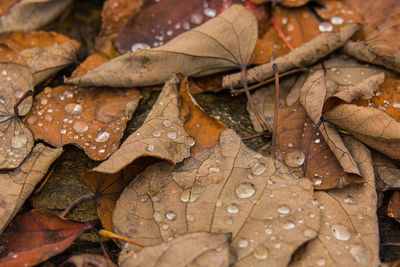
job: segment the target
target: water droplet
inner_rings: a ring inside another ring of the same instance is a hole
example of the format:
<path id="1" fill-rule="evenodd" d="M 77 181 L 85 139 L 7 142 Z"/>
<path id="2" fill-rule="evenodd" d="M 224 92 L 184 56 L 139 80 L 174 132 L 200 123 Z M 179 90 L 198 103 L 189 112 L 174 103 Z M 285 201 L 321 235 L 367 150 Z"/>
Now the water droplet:
<path id="1" fill-rule="evenodd" d="M 195 219 L 194 215 L 190 214 L 188 214 L 187 213 L 186 218 L 188 222 L 193 222 Z"/>
<path id="2" fill-rule="evenodd" d="M 248 247 L 248 241 L 245 239 L 240 239 L 238 243 L 239 248 L 244 248 Z"/>
<path id="3" fill-rule="evenodd" d="M 42 105 L 46 105 L 48 103 L 47 98 L 46 100 L 45 98 L 41 100 L 40 104 Z"/>
<path id="4" fill-rule="evenodd" d="M 393 102 L 393 107 L 396 108 L 400 108 L 400 103 L 398 102 Z"/>
<path id="5" fill-rule="evenodd" d="M 169 120 L 163 120 L 162 125 L 163 123 L 163 126 L 167 127 L 167 128 L 172 126 L 172 122 Z"/>
<path id="6" fill-rule="evenodd" d="M 150 45 L 146 43 L 140 42 L 138 43 L 136 43 L 131 46 L 131 51 L 134 52 L 140 49 L 146 50 L 150 49 Z"/>
<path id="7" fill-rule="evenodd" d="M 266 167 L 264 163 L 257 163 L 253 166 L 252 170 L 253 174 L 257 176 L 258 176 L 264 173 L 266 169 Z"/>
<path id="8" fill-rule="evenodd" d="M 355 199 L 353 197 L 349 196 L 350 197 L 346 197 L 344 200 L 344 203 L 349 204 L 354 204 L 355 203 Z"/>
<path id="9" fill-rule="evenodd" d="M 238 205 L 237 205 L 233 203 L 231 204 L 230 204 L 227 208 L 228 213 L 233 214 L 235 214 L 239 212 L 239 208 Z"/>
<path id="10" fill-rule="evenodd" d="M 153 213 L 154 220 L 158 223 L 162 222 L 163 218 L 162 214 L 159 212 L 157 211 Z"/>
<path id="11" fill-rule="evenodd" d="M 148 199 L 149 198 L 145 195 L 146 196 L 142 196 L 141 201 L 142 203 L 146 203 Z"/>
<path id="12" fill-rule="evenodd" d="M 27 122 L 29 125 L 33 125 L 37 122 L 37 118 L 34 116 L 30 116 L 27 120 Z"/>
<path id="13" fill-rule="evenodd" d="M 211 8 L 207 7 L 208 8 L 205 8 L 203 12 L 205 16 L 206 15 L 208 17 L 212 18 L 216 16 L 217 14 L 217 13 L 216 9 Z"/>
<path id="14" fill-rule="evenodd" d="M 315 230 L 308 228 L 303 231 L 303 236 L 307 238 L 312 238 L 316 236 L 317 234 L 317 232 Z"/>
<path id="15" fill-rule="evenodd" d="M 266 227 L 265 232 L 267 235 L 272 235 L 273 233 L 273 229 L 271 228 L 267 228 Z"/>
<path id="16" fill-rule="evenodd" d="M 156 137 L 160 137 L 161 136 L 161 132 L 158 130 L 154 130 L 152 133 L 153 136 Z"/>
<path id="17" fill-rule="evenodd" d="M 216 167 L 210 167 L 208 170 L 209 173 L 219 173 L 220 172 L 220 168 Z"/>
<path id="18" fill-rule="evenodd" d="M 285 17 L 283 18 L 282 19 L 282 24 L 287 24 L 288 23 L 288 19 L 289 18 Z"/>
<path id="19" fill-rule="evenodd" d="M 321 186 L 322 182 L 322 180 L 320 179 L 316 179 L 313 183 L 314 186 Z"/>
<path id="20" fill-rule="evenodd" d="M 331 226 L 331 230 L 334 237 L 338 240 L 342 241 L 346 241 L 350 239 L 351 235 L 351 234 L 347 227 L 343 225 L 339 224 L 338 224 Z"/>
<path id="21" fill-rule="evenodd" d="M 248 182 L 243 182 L 245 183 L 242 183 L 236 187 L 235 192 L 238 197 L 242 199 L 251 198 L 249 197 L 253 196 L 256 191 L 254 186 L 253 184 Z"/>
<path id="22" fill-rule="evenodd" d="M 53 116 L 50 114 L 46 114 L 44 117 L 44 118 L 47 122 L 51 122 L 53 120 Z"/>
<path id="23" fill-rule="evenodd" d="M 321 142 L 322 141 L 318 138 L 314 140 L 315 144 L 316 142 L 317 144 Z"/>
<path id="24" fill-rule="evenodd" d="M 167 30 L 166 33 L 167 36 L 172 36 L 174 32 L 172 31 L 174 30 Z"/>
<path id="25" fill-rule="evenodd" d="M 190 136 L 189 135 L 187 139 L 188 140 L 188 144 L 191 148 L 192 147 L 194 146 L 196 142 L 194 138 Z"/>
<path id="26" fill-rule="evenodd" d="M 369 248 L 361 244 L 359 244 L 354 246 L 350 249 L 350 253 L 358 263 L 365 266 L 369 266 L 369 265 L 371 262 L 371 253 Z"/>
<path id="27" fill-rule="evenodd" d="M 335 16 L 331 18 L 331 20 L 332 24 L 336 25 L 340 25 L 343 24 L 344 20 L 342 17 L 338 16 Z"/>
<path id="28" fill-rule="evenodd" d="M 304 164 L 305 159 L 305 155 L 302 151 L 295 149 L 296 150 L 291 150 L 284 154 L 284 162 L 287 166 L 292 167 L 294 168 L 299 167 Z"/>
<path id="29" fill-rule="evenodd" d="M 290 213 L 290 209 L 289 207 L 285 205 L 282 205 L 278 207 L 278 212 L 281 214 L 286 215 Z"/>
<path id="30" fill-rule="evenodd" d="M 324 259 L 320 258 L 321 259 L 317 259 L 316 262 L 317 266 L 325 266 L 326 262 Z"/>
<path id="31" fill-rule="evenodd" d="M 255 258 L 259 260 L 264 260 L 268 258 L 268 250 L 265 246 L 261 245 L 260 245 L 254 249 L 252 253 Z"/>
<path id="32" fill-rule="evenodd" d="M 12 147 L 17 149 L 20 148 L 24 147 L 26 144 L 28 140 L 26 136 L 24 135 L 16 135 L 12 138 L 11 143 Z"/>
<path id="33" fill-rule="evenodd" d="M 61 129 L 60 132 L 60 134 L 66 134 L 66 129 Z"/>
<path id="34" fill-rule="evenodd" d="M 175 220 L 176 216 L 177 217 L 176 213 L 175 213 L 171 211 L 170 211 L 166 213 L 165 216 L 168 220 L 172 221 Z"/>
<path id="35" fill-rule="evenodd" d="M 146 148 L 147 151 L 150 152 L 154 151 L 154 145 L 148 145 Z"/>
<path id="36" fill-rule="evenodd" d="M 295 223 L 291 221 L 287 221 L 287 222 L 283 224 L 283 228 L 286 230 L 290 230 L 295 228 Z"/>
<path id="37" fill-rule="evenodd" d="M 43 126 L 43 123 L 42 122 L 38 122 L 38 126 L 41 127 Z"/>
<path id="38" fill-rule="evenodd" d="M 82 133 L 88 130 L 88 124 L 86 122 L 76 121 L 72 126 L 72 127 L 76 133 Z"/>
<path id="39" fill-rule="evenodd" d="M 197 13 L 193 14 L 190 18 L 190 22 L 193 24 L 200 25 L 203 21 L 203 16 L 202 14 L 198 14 Z"/>
<path id="40" fill-rule="evenodd" d="M 83 109 L 81 105 L 76 103 L 71 103 L 67 104 L 64 108 L 67 113 L 72 114 L 76 114 L 81 113 Z"/>
<path id="41" fill-rule="evenodd" d="M 162 226 L 162 230 L 168 230 L 169 228 L 169 226 L 167 224 L 163 224 Z"/>
<path id="42" fill-rule="evenodd" d="M 290 31 L 294 31 L 295 27 L 293 24 L 289 24 L 287 25 L 287 29 L 290 33 Z"/>
<path id="43" fill-rule="evenodd" d="M 171 139 L 176 139 L 177 135 L 178 134 L 174 131 L 169 132 L 167 133 L 167 137 Z"/>
<path id="44" fill-rule="evenodd" d="M 107 141 L 109 139 L 110 135 L 111 134 L 106 131 L 102 131 L 98 133 L 95 139 L 95 141 L 99 143 L 103 143 Z"/>
<path id="45" fill-rule="evenodd" d="M 319 25 L 319 30 L 322 32 L 331 32 L 333 30 L 333 26 L 330 22 L 324 21 L 323 23 L 322 21 Z"/>
<path id="46" fill-rule="evenodd" d="M 180 195 L 180 200 L 185 203 L 189 201 L 190 195 L 190 189 L 186 189 L 188 190 L 184 190 Z"/>

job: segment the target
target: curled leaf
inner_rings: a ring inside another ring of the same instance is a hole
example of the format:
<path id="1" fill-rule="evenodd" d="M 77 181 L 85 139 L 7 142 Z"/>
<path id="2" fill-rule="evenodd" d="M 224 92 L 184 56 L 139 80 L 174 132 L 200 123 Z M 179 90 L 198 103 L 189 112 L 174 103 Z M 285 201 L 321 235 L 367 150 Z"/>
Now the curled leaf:
<path id="1" fill-rule="evenodd" d="M 55 149 L 47 147 L 42 144 L 37 144 L 33 149 L 33 151 L 21 166 L 15 170 L 5 173 L 0 173 L 0 233 L 2 232 L 9 222 L 22 206 L 25 201 L 33 191 L 35 186 L 46 173 L 48 169 L 55 159 L 62 153 L 62 149 Z"/>
<path id="2" fill-rule="evenodd" d="M 100 85 L 126 87 L 155 85 L 163 83 L 174 73 L 182 73 L 187 76 L 203 76 L 236 68 L 249 62 L 257 39 L 257 21 L 254 15 L 244 7 L 239 5 L 233 5 L 227 11 L 198 27 L 180 35 L 161 47 L 149 50 L 141 50 L 115 58 L 96 69 L 90 71 L 82 77 L 66 79 L 69 83 L 88 85 Z"/>

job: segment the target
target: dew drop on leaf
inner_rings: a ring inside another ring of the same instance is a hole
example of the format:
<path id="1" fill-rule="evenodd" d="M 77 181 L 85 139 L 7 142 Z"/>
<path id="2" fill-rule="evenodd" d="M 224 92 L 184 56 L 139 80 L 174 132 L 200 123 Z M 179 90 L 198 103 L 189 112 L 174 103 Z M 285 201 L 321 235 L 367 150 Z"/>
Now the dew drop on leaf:
<path id="1" fill-rule="evenodd" d="M 178 134 L 174 131 L 169 132 L 167 133 L 167 137 L 171 139 L 176 139 L 177 135 Z"/>
<path id="2" fill-rule="evenodd" d="M 149 44 L 140 42 L 141 43 L 136 43 L 131 46 L 131 51 L 134 52 L 140 49 L 147 50 L 151 48 Z"/>
<path id="3" fill-rule="evenodd" d="M 163 123 L 163 126 L 167 127 L 171 127 L 172 126 L 172 122 L 169 120 L 163 120 L 162 125 Z"/>
<path id="4" fill-rule="evenodd" d="M 331 23 L 335 25 L 339 25 L 343 24 L 344 20 L 342 17 L 338 16 L 335 16 L 331 18 Z"/>
<path id="5" fill-rule="evenodd" d="M 264 173 L 266 169 L 266 168 L 265 164 L 261 163 L 257 163 L 252 167 L 252 171 L 254 175 L 258 176 Z"/>
<path id="6" fill-rule="evenodd" d="M 321 22 L 319 25 L 319 30 L 322 32 L 332 32 L 333 28 L 333 26 L 330 22 L 324 21 L 325 22 Z"/>
<path id="7" fill-rule="evenodd" d="M 154 151 L 154 145 L 148 145 L 146 148 L 147 151 L 150 152 Z"/>
<path id="8" fill-rule="evenodd" d="M 288 221 L 283 224 L 283 228 L 286 230 L 290 230 L 295 228 L 295 223 L 291 221 Z"/>
<path id="9" fill-rule="evenodd" d="M 155 130 L 152 132 L 152 136 L 156 137 L 160 137 L 161 136 L 161 132 L 159 130 Z"/>
<path id="10" fill-rule="evenodd" d="M 239 248 L 247 248 L 248 246 L 248 241 L 245 239 L 240 239 L 238 243 Z"/>
<path id="11" fill-rule="evenodd" d="M 190 189 L 186 189 L 188 190 L 184 190 L 180 195 L 180 200 L 185 203 L 189 201 L 190 195 Z"/>
<path id="12" fill-rule="evenodd" d="M 82 133 L 88 130 L 88 124 L 86 122 L 76 121 L 72 126 L 72 127 L 76 133 Z"/>
<path id="13" fill-rule="evenodd" d="M 325 266 L 326 262 L 324 259 L 321 258 L 316 260 L 316 265 L 319 266 Z"/>
<path id="14" fill-rule="evenodd" d="M 287 166 L 292 167 L 294 168 L 299 167 L 303 164 L 305 160 L 305 156 L 303 152 L 299 150 L 295 149 L 293 150 L 291 150 L 284 154 L 284 162 Z"/>
<path id="15" fill-rule="evenodd" d="M 175 220 L 176 216 L 177 216 L 176 213 L 172 212 L 174 211 L 170 211 L 166 213 L 165 216 L 169 221 L 171 221 Z"/>
<path id="16" fill-rule="evenodd" d="M 188 222 L 193 222 L 195 219 L 194 215 L 190 214 L 188 214 L 187 213 L 186 218 Z"/>
<path id="17" fill-rule="evenodd" d="M 290 213 L 290 208 L 286 205 L 282 205 L 278 207 L 278 212 L 281 214 L 286 215 Z"/>
<path id="18" fill-rule="evenodd" d="M 67 113 L 72 114 L 77 114 L 81 113 L 83 109 L 82 106 L 82 105 L 75 103 L 69 103 L 71 104 L 67 104 L 64 108 Z"/>
<path id="19" fill-rule="evenodd" d="M 238 205 L 237 205 L 233 203 L 231 204 L 230 204 L 227 208 L 228 213 L 233 214 L 235 214 L 239 212 L 239 208 Z"/>
<path id="20" fill-rule="evenodd" d="M 235 190 L 236 195 L 240 198 L 243 199 L 249 198 L 254 195 L 255 191 L 256 191 L 254 186 L 253 184 L 248 182 L 244 182 L 237 186 Z"/>
<path id="21" fill-rule="evenodd" d="M 205 16 L 206 15 L 208 17 L 212 18 L 216 16 L 217 15 L 217 11 L 215 9 L 207 7 L 208 8 L 205 8 L 203 12 Z"/>
<path id="22" fill-rule="evenodd" d="M 264 260 L 268 258 L 268 250 L 265 246 L 261 245 L 260 245 L 254 249 L 252 253 L 255 258 L 259 260 Z"/>
<path id="23" fill-rule="evenodd" d="M 355 203 L 355 199 L 352 197 L 347 197 L 344 199 L 344 203 L 349 204 L 354 204 Z"/>
<path id="24" fill-rule="evenodd" d="M 339 224 L 338 224 L 331 226 L 331 230 L 334 237 L 338 240 L 342 241 L 346 241 L 350 239 L 351 235 L 351 234 L 347 227 L 343 225 Z"/>
<path id="25" fill-rule="evenodd" d="M 161 213 L 156 211 L 157 212 L 154 212 L 153 216 L 155 221 L 158 223 L 160 223 L 163 219 L 162 220 L 162 215 Z"/>
<path id="26" fill-rule="evenodd" d="M 106 131 L 102 131 L 98 133 L 95 139 L 95 141 L 99 143 L 103 143 L 107 141 L 109 139 L 110 135 L 111 134 Z"/>

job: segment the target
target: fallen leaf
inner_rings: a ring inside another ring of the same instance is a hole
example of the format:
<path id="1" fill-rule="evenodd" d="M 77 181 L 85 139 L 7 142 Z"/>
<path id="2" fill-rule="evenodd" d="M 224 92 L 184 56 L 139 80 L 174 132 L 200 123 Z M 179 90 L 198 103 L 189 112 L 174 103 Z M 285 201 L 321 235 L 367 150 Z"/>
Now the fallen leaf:
<path id="1" fill-rule="evenodd" d="M 311 133 L 314 128 L 313 121 L 308 117 L 304 108 L 300 104 L 295 104 L 282 111 L 279 115 L 277 135 L 277 153 L 276 157 L 286 164 L 290 170 L 302 177 L 303 171 L 307 147 Z M 315 189 L 322 190 L 342 187 L 348 183 L 345 179 L 343 169 L 325 141 L 320 135 L 320 132 L 317 131 L 311 142 L 307 162 L 307 168 L 305 176 L 311 180 Z"/>
<path id="2" fill-rule="evenodd" d="M 27 64 L 21 55 L 16 51 L 10 48 L 8 45 L 0 43 L 0 62 L 9 62 L 16 63 L 22 65 L 27 66 Z"/>
<path id="3" fill-rule="evenodd" d="M 30 152 L 33 146 L 33 137 L 31 133 L 21 121 L 20 116 L 26 115 L 31 108 L 32 102 L 32 97 L 26 95 L 29 91 L 33 92 L 33 82 L 32 75 L 26 67 L 13 63 L 0 63 L 0 149 L 0 169 L 12 169 L 19 166 Z"/>
<path id="4" fill-rule="evenodd" d="M 143 248 L 140 252 L 135 252 L 120 256 L 119 262 L 120 266 L 159 266 L 165 264 L 173 266 L 187 266 L 191 265 L 202 266 L 230 266 L 230 254 L 229 250 L 230 234 L 217 234 L 202 232 L 198 232 L 196 233 L 191 233 L 180 236 L 170 242 L 165 242 L 155 246 Z"/>
<path id="5" fill-rule="evenodd" d="M 168 161 L 175 164 L 179 162 L 190 155 L 190 147 L 188 143 L 188 138 L 183 126 L 184 123 L 179 114 L 178 84 L 179 82 L 178 78 L 174 76 L 165 85 L 156 103 L 141 127 L 129 136 L 117 151 L 108 159 L 92 170 L 84 174 L 84 182 L 95 192 L 101 193 L 96 199 L 98 206 L 98 213 L 105 228 L 112 230 L 112 225 L 111 218 L 115 203 L 118 198 L 119 194 L 128 182 L 134 178 L 137 174 L 149 165 L 160 159 Z"/>
<path id="6" fill-rule="evenodd" d="M 32 111 L 25 120 L 35 139 L 43 140 L 53 146 L 60 147 L 67 144 L 74 144 L 83 149 L 88 156 L 95 160 L 104 160 L 117 150 L 125 129 L 127 121 L 131 118 L 142 96 L 137 89 L 90 88 L 83 88 L 75 86 L 67 86 L 63 85 L 54 88 L 46 87 L 43 91 L 36 95 Z"/>
<path id="7" fill-rule="evenodd" d="M 18 53 L 23 59 L 18 59 L 18 63 L 23 60 L 29 67 L 34 79 L 35 86 L 60 70 L 75 62 L 78 49 L 80 45 L 77 41 L 70 39 L 64 35 L 53 32 L 47 32 L 39 31 L 37 32 L 7 32 L 0 34 L 0 43 L 8 46 L 10 50 L 7 54 L 3 56 L 7 62 L 10 61 L 10 57 L 15 58 L 15 53 Z"/>
<path id="8" fill-rule="evenodd" d="M 320 223 L 321 227 L 317 237 L 306 244 L 306 248 L 299 261 L 293 263 L 289 266 L 309 266 L 311 262 L 316 266 L 379 266 L 379 236 L 376 212 L 376 202 L 377 200 L 374 181 L 374 173 L 369 150 L 362 144 L 353 138 L 347 136 L 344 140 L 352 155 L 360 168 L 361 173 L 367 183 L 361 184 L 352 184 L 342 189 L 326 191 L 318 191 L 314 193 L 316 200 L 321 212 Z"/>
<path id="9" fill-rule="evenodd" d="M 268 79 L 274 75 L 273 64 L 276 64 L 279 72 L 283 72 L 298 67 L 304 67 L 314 63 L 319 59 L 326 56 L 334 50 L 342 46 L 359 28 L 358 24 L 353 23 L 342 26 L 339 32 L 326 32 L 318 35 L 308 42 L 284 56 L 278 58 L 268 63 L 258 66 L 249 69 L 247 75 L 249 83 L 259 82 Z M 222 88 L 232 88 L 241 86 L 242 73 L 236 73 L 224 76 L 222 84 Z"/>
<path id="10" fill-rule="evenodd" d="M 283 6 L 292 7 L 299 7 L 304 5 L 308 3 L 310 1 L 308 0 L 279 0 L 275 1 L 271 0 L 250 0 L 250 2 L 257 4 L 269 3 L 274 2 L 278 3 Z"/>
<path id="11" fill-rule="evenodd" d="M 374 169 L 376 173 L 376 187 L 379 192 L 383 192 L 393 188 L 400 189 L 400 164 L 399 162 L 384 156 L 379 153 L 372 153 L 373 159 Z"/>
<path id="12" fill-rule="evenodd" d="M 166 162 L 156 164 L 149 167 L 127 186 L 118 201 L 113 216 L 114 228 L 116 232 L 149 246 L 172 240 L 181 235 L 202 231 L 213 233 L 232 233 L 231 250 L 237 254 L 237 265 L 256 265 L 262 263 L 268 266 L 284 265 L 288 263 L 293 252 L 305 242 L 316 237 L 319 227 L 319 212 L 317 207 L 312 204 L 312 186 L 309 180 L 300 178 L 290 172 L 282 165 L 247 148 L 233 130 L 226 130 L 221 133 L 219 144 L 213 148 L 204 150 L 185 160 L 182 165 L 175 167 Z"/>
<path id="13" fill-rule="evenodd" d="M 103 257 L 103 256 L 95 254 L 78 254 L 80 255 L 76 255 L 72 256 L 67 260 L 63 263 L 68 263 L 73 265 L 77 267 L 117 267 L 117 265 Z"/>
<path id="14" fill-rule="evenodd" d="M 88 72 L 88 71 L 96 68 L 109 61 L 109 59 L 98 53 L 96 53 L 87 57 L 84 62 L 81 63 L 74 71 L 71 76 L 72 77 L 77 77 L 82 76 Z"/>
<path id="15" fill-rule="evenodd" d="M 299 3 L 298 8 L 288 8 L 281 4 L 274 7 L 272 13 L 272 18 L 266 24 L 261 26 L 261 33 L 251 61 L 252 64 L 264 64 L 268 62 L 274 57 L 280 57 L 285 55 L 295 48 L 300 47 L 303 43 L 308 42 L 318 35 L 324 32 L 338 32 L 341 27 L 350 23 L 363 23 L 362 18 L 355 12 L 349 8 L 346 4 L 341 1 L 323 0 L 315 4 L 311 4 L 303 6 L 306 3 Z M 286 1 L 286 3 L 296 3 L 293 1 Z M 283 39 L 282 34 L 284 35 L 286 40 Z"/>
<path id="16" fill-rule="evenodd" d="M 0 4 L 0 16 L 2 16 L 7 15 L 7 14 L 12 7 L 16 3 L 20 0 L 11 0 L 9 1 L 2 1 Z"/>
<path id="17" fill-rule="evenodd" d="M 191 151 L 194 153 L 201 151 L 205 149 L 214 147 L 219 141 L 220 133 L 227 128 L 226 126 L 215 118 L 207 114 L 197 103 L 190 93 L 194 85 L 193 83 L 188 81 L 188 79 L 180 75 L 179 74 L 180 84 L 180 94 L 181 100 L 180 115 L 184 120 L 184 128 L 189 136 L 189 143 L 192 147 Z"/>
<path id="18" fill-rule="evenodd" d="M 99 85 L 129 87 L 154 85 L 163 83 L 174 73 L 182 73 L 187 76 L 203 76 L 236 68 L 240 65 L 246 65 L 251 57 L 257 38 L 257 20 L 249 10 L 239 5 L 233 5 L 227 11 L 196 28 L 180 35 L 161 47 L 149 50 L 139 50 L 116 58 L 81 77 L 67 79 L 65 82 L 84 85 Z"/>
<path id="19" fill-rule="evenodd" d="M 0 244 L 5 248 L 0 255 L 0 264 L 6 266 L 32 266 L 38 264 L 55 255 L 61 252 L 70 246 L 75 238 L 82 232 L 93 228 L 90 224 L 64 220 L 57 216 L 52 214 L 46 213 L 36 210 L 31 211 L 16 217 L 9 225 L 0 237 Z"/>
<path id="20" fill-rule="evenodd" d="M 130 18 L 136 15 L 139 11 L 144 1 L 142 0 L 108 0 L 104 2 L 101 16 L 102 22 L 101 30 L 95 40 L 95 47 L 96 51 L 101 53 L 109 57 L 114 57 L 119 55 L 119 54 L 114 47 L 113 42 L 117 34 L 124 25 L 128 22 Z"/>
<path id="21" fill-rule="evenodd" d="M 391 198 L 388 204 L 387 211 L 388 216 L 394 219 L 399 222 L 400 220 L 400 192 L 397 190 L 396 190 L 391 197 Z"/>
<path id="22" fill-rule="evenodd" d="M 10 221 L 20 209 L 25 201 L 30 195 L 36 185 L 46 173 L 48 169 L 55 159 L 62 153 L 62 149 L 55 149 L 47 147 L 42 144 L 37 144 L 33 149 L 31 153 L 28 157 L 22 164 L 20 167 L 12 171 L 6 172 L 0 174 L 0 234 Z"/>
<path id="23" fill-rule="evenodd" d="M 39 28 L 56 19 L 74 0 L 38 0 L 40 1 L 32 0 L 20 0 L 19 2 L 15 3 L 17 1 L 8 1 L 10 2 L 14 2 L 15 4 L 11 7 L 6 15 L 2 15 L 2 19 L 0 25 L 0 32 L 19 30 L 26 31 L 34 30 Z"/>

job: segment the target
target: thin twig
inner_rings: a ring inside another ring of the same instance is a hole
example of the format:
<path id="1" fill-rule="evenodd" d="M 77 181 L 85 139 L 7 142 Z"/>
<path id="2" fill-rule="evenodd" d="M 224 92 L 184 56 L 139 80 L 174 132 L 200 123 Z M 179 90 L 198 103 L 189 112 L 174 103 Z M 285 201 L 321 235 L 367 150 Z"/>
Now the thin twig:
<path id="1" fill-rule="evenodd" d="M 278 125 L 279 105 L 280 102 L 279 97 L 279 93 L 280 89 L 279 84 L 279 74 L 278 69 L 276 64 L 272 64 L 274 65 L 272 66 L 275 73 L 275 98 L 274 103 L 275 101 L 274 118 L 274 124 L 272 136 L 272 147 L 271 145 L 272 154 L 275 155 L 276 149 L 276 142 Z"/>
<path id="2" fill-rule="evenodd" d="M 57 159 L 55 163 L 52 166 L 50 170 L 47 174 L 45 178 L 38 188 L 34 191 L 34 194 L 38 194 L 42 191 L 44 187 L 47 183 L 55 169 L 56 168 L 58 159 Z"/>
<path id="3" fill-rule="evenodd" d="M 85 200 L 89 199 L 94 197 L 95 195 L 94 193 L 90 193 L 88 194 L 83 196 L 79 198 L 72 202 L 60 216 L 61 218 L 65 218 L 74 207 Z"/>
<path id="4" fill-rule="evenodd" d="M 242 137 L 242 141 L 244 141 L 256 138 L 262 136 L 270 136 L 270 133 L 268 132 L 259 132 L 261 133 L 256 133 L 248 136 Z"/>

